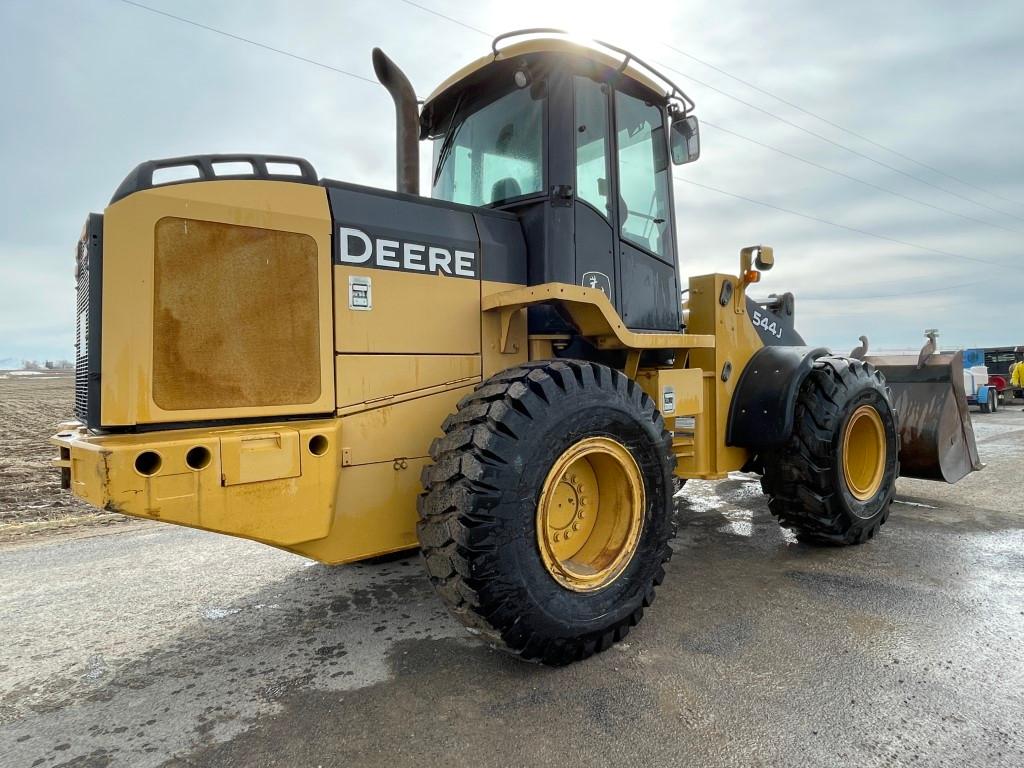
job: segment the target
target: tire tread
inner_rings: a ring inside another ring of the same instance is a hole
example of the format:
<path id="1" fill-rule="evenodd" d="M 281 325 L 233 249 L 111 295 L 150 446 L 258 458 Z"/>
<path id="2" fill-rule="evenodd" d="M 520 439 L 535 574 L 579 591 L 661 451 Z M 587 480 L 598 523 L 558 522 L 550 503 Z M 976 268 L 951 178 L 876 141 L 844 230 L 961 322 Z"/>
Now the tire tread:
<path id="1" fill-rule="evenodd" d="M 494 375 L 458 403 L 456 412 L 444 419 L 442 436 L 434 440 L 430 448 L 431 463 L 422 470 L 423 490 L 418 499 L 418 536 L 429 579 L 453 615 L 494 646 L 528 659 L 558 666 L 586 658 L 625 637 L 654 599 L 654 589 L 664 577 L 663 565 L 673 554 L 668 542 L 674 533 L 671 524 L 665 526 L 667 533 L 656 544 L 657 567 L 651 584 L 645 586 L 636 608 L 614 624 L 573 637 L 543 638 L 534 633 L 527 637 L 518 623 L 518 600 L 514 590 L 498 591 L 481 567 L 486 555 L 501 543 L 494 540 L 493 510 L 501 501 L 502 487 L 492 478 L 513 459 L 519 435 L 527 434 L 532 420 L 558 397 L 580 390 L 611 389 L 629 398 L 656 427 L 673 468 L 672 440 L 652 399 L 622 373 L 591 362 L 572 360 L 530 362 Z"/>

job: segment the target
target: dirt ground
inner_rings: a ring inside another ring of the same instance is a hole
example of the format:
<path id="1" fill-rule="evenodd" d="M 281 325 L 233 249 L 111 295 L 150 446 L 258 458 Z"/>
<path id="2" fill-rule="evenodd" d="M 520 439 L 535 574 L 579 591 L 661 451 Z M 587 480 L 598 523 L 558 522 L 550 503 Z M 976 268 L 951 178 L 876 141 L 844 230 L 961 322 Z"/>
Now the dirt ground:
<path id="1" fill-rule="evenodd" d="M 80 526 L 59 535 L 29 535 L 0 545 L 0 768 L 212 768 L 494 766 L 588 766 L 728 768 L 1022 768 L 1024 757 L 1024 523 L 1018 500 L 1024 497 L 1024 414 L 1019 406 L 973 419 L 984 469 L 954 485 L 901 479 L 890 519 L 878 537 L 858 548 L 804 546 L 772 520 L 756 478 L 739 472 L 718 483 L 692 481 L 677 498 L 675 551 L 655 602 L 626 640 L 592 659 L 558 670 L 520 662 L 480 643 L 444 610 L 418 557 L 330 568 L 254 542 L 148 521 L 114 527 Z"/>
<path id="2" fill-rule="evenodd" d="M 111 523 L 125 519 L 120 516 L 100 512 L 60 490 L 58 470 L 51 465 L 57 450 L 47 442 L 60 422 L 73 418 L 73 373 L 42 373 L 35 375 L 22 375 L 0 372 L 0 540 L 83 523 Z"/>
<path id="3" fill-rule="evenodd" d="M 30 376 L 0 370 L 0 541 L 48 532 L 70 531 L 82 525 L 129 525 L 137 522 L 120 515 L 102 512 L 76 499 L 68 492 L 60 491 L 58 470 L 51 465 L 57 450 L 47 442 L 60 422 L 73 419 L 73 373 L 43 372 Z M 916 486 L 921 482 L 903 480 L 904 490 L 914 493 L 907 485 Z M 1007 402 L 1005 407 L 1019 409 L 1020 401 Z"/>
<path id="4" fill-rule="evenodd" d="M 881 535 L 861 547 L 837 548 L 803 546 L 770 517 L 756 477 L 737 473 L 718 483 L 691 481 L 677 498 L 678 535 L 658 600 L 627 641 L 588 661 L 559 670 L 521 663 L 480 644 L 449 616 L 429 585 L 418 557 L 331 568 L 253 542 L 92 511 L 61 490 L 47 438 L 71 412 L 72 383 L 69 375 L 10 378 L 0 376 L 0 766 L 143 768 L 314 766 L 533 765 L 862 767 L 1021 768 L 1024 759 L 1024 525 L 1018 503 L 1024 495 L 1024 414 L 1019 403 L 996 414 L 971 414 L 984 469 L 953 485 L 900 478 L 891 518 Z"/>

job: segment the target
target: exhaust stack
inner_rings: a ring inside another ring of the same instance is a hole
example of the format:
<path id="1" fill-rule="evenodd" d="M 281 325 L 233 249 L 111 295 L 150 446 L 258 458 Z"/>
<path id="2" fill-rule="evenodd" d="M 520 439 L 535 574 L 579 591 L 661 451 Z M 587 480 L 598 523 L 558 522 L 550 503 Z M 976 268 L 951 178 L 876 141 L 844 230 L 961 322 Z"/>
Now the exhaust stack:
<path id="1" fill-rule="evenodd" d="M 374 48 L 372 54 L 373 67 L 378 80 L 388 90 L 394 101 L 396 113 L 396 191 L 404 193 L 419 195 L 419 111 L 414 89 L 406 76 L 398 66 L 379 48 Z"/>

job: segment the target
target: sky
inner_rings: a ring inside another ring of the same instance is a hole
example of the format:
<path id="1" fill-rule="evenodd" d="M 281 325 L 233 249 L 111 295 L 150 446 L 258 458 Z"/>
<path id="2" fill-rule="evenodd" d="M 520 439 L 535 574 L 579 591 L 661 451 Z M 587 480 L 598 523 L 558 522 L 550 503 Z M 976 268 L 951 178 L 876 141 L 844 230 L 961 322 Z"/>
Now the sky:
<path id="1" fill-rule="evenodd" d="M 808 342 L 846 352 L 866 333 L 874 349 L 913 349 L 923 342 L 923 329 L 938 328 L 943 347 L 1024 344 L 1024 156 L 1019 149 L 1024 130 L 1024 2 L 823 2 L 808 0 L 756 3 L 721 0 L 615 3 L 587 1 L 321 0 L 141 0 L 145 5 L 327 65 L 319 66 L 154 13 L 120 0 L 0 0 L 0 110 L 0 201 L 6 213 L 0 233 L 0 358 L 72 358 L 75 312 L 72 254 L 87 213 L 102 211 L 121 179 L 142 160 L 197 153 L 246 152 L 284 154 L 308 158 L 321 176 L 392 189 L 394 182 L 393 104 L 386 91 L 372 81 L 371 48 L 381 46 L 406 72 L 422 97 L 451 72 L 488 51 L 493 33 L 534 26 L 560 27 L 627 47 L 671 77 L 695 100 L 702 124 L 700 161 L 674 170 L 681 274 L 737 271 L 739 248 L 760 243 L 774 246 L 776 263 L 754 294 L 795 293 L 797 326 Z M 430 148 L 423 145 L 424 175 Z"/>

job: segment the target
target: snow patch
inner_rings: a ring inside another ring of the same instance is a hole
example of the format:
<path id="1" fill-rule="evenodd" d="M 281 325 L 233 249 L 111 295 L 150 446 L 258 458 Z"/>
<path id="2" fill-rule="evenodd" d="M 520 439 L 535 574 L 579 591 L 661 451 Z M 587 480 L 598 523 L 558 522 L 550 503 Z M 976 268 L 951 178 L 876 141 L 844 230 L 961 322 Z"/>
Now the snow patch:
<path id="1" fill-rule="evenodd" d="M 228 609 L 222 608 L 207 608 L 203 613 L 204 618 L 215 620 L 221 619 L 231 615 L 239 613 L 242 609 L 238 608 L 232 608 Z"/>

